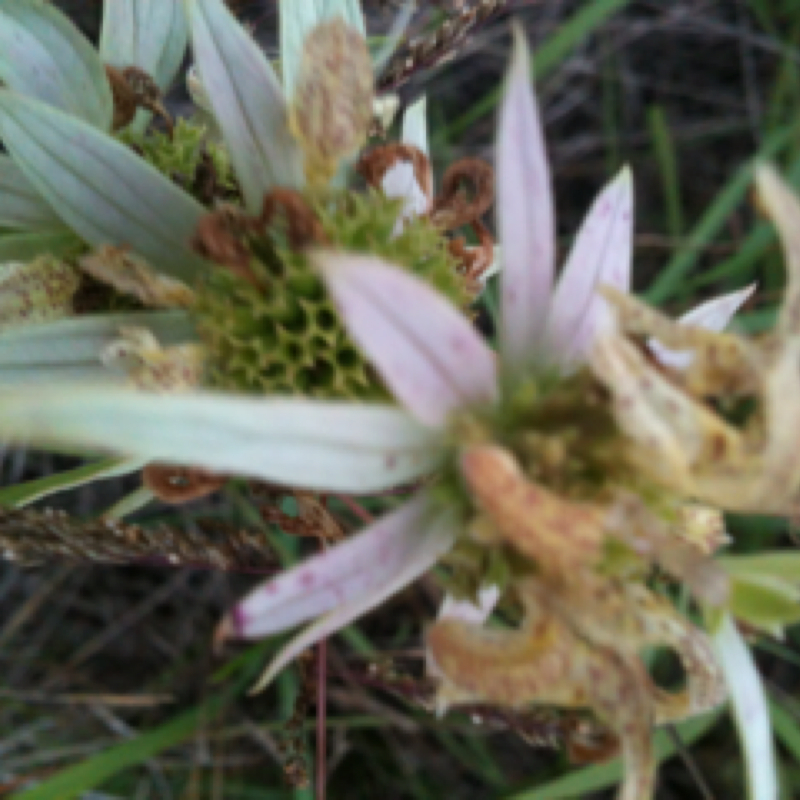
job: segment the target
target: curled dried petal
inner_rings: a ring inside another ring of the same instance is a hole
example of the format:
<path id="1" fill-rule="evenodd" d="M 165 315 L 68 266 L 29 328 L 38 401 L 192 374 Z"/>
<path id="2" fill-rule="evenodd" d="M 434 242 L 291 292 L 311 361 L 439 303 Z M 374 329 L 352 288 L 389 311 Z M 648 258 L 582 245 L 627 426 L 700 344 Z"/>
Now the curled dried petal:
<path id="1" fill-rule="evenodd" d="M 225 205 L 207 214 L 201 218 L 191 242 L 192 247 L 199 255 L 224 267 L 257 286 L 258 282 L 250 266 L 251 253 L 245 243 L 246 237 L 255 232 L 259 225 L 257 220 L 235 206 Z"/>
<path id="2" fill-rule="evenodd" d="M 493 205 L 495 192 L 494 171 L 489 164 L 477 158 L 466 158 L 458 161 L 450 166 L 443 177 L 441 190 L 435 201 L 431 214 L 432 221 L 441 228 L 449 230 L 470 224 L 481 217 Z"/>
<path id="3" fill-rule="evenodd" d="M 588 566 L 598 561 L 604 536 L 603 526 L 606 512 L 602 507 L 566 501 L 547 489 L 528 480 L 510 453 L 496 446 L 481 445 L 469 448 L 461 457 L 461 471 L 478 505 L 503 539 L 534 560 L 544 569 L 564 573 Z"/>
<path id="4" fill-rule="evenodd" d="M 354 153 L 365 141 L 372 123 L 373 83 L 372 65 L 365 39 L 359 31 L 337 18 L 317 26 L 306 38 L 292 105 L 289 114 L 290 129 L 304 151 L 306 176 L 311 184 L 327 182 L 333 175 L 340 160 Z"/>
<path id="5" fill-rule="evenodd" d="M 464 276 L 469 293 L 475 297 L 483 290 L 483 280 L 495 262 L 495 249 L 494 240 L 490 231 L 484 223 L 476 219 L 470 224 L 478 239 L 478 244 L 474 246 L 467 246 L 462 238 L 457 238 L 449 242 L 448 247 L 451 254 L 459 260 L 458 272 Z"/>
<path id="6" fill-rule="evenodd" d="M 315 244 L 324 244 L 328 242 L 328 238 L 316 213 L 307 200 L 297 190 L 282 188 L 271 190 L 265 197 L 261 217 L 261 222 L 264 227 L 268 227 L 279 213 L 282 217 L 286 225 L 289 243 L 293 250 L 299 250 Z"/>
<path id="7" fill-rule="evenodd" d="M 0 265 L 0 330 L 25 323 L 38 322 L 70 315 L 73 310 L 73 299 L 81 283 L 79 271 L 73 266 L 50 256 L 43 256 L 30 263 L 10 262 Z"/>
<path id="8" fill-rule="evenodd" d="M 161 117 L 171 134 L 173 127 L 172 119 L 162 102 L 161 92 L 156 82 L 143 70 L 132 65 L 121 70 L 106 64 L 105 70 L 112 92 L 114 111 L 112 125 L 113 131 L 126 127 L 133 121 L 139 108 L 145 109 Z"/>
<path id="9" fill-rule="evenodd" d="M 194 292 L 182 282 L 159 273 L 144 259 L 124 247 L 104 246 L 80 259 L 80 266 L 83 271 L 120 292 L 133 295 L 146 305 L 158 308 L 188 308 L 194 303 Z"/>
<path id="10" fill-rule="evenodd" d="M 227 478 L 198 468 L 192 468 L 175 465 L 153 463 L 145 467 L 142 471 L 142 483 L 148 489 L 161 501 L 170 504 L 180 504 L 205 497 L 215 492 L 225 484 Z"/>
<path id="11" fill-rule="evenodd" d="M 130 327 L 120 329 L 120 338 L 110 343 L 101 354 L 101 359 L 107 367 L 125 370 L 131 384 L 139 389 L 176 392 L 196 388 L 201 382 L 204 369 L 204 350 L 197 344 L 188 344 L 162 348 L 154 336 L 146 329 Z"/>

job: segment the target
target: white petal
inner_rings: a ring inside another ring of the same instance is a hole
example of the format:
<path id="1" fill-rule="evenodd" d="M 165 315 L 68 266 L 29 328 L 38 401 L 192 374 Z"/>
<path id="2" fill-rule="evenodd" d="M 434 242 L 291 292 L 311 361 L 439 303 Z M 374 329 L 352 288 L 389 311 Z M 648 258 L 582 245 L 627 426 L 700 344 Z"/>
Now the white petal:
<path id="1" fill-rule="evenodd" d="M 30 181 L 69 227 L 91 244 L 129 245 L 165 275 L 189 282 L 208 265 L 189 248 L 189 242 L 204 211 L 202 206 L 121 143 L 85 123 L 40 103 L 0 89 L 0 135 L 14 160 Z"/>
<path id="2" fill-rule="evenodd" d="M 424 529 L 418 531 L 417 545 L 403 566 L 380 587 L 376 587 L 374 592 L 365 594 L 339 606 L 318 620 L 289 642 L 277 655 L 251 692 L 256 692 L 268 685 L 281 669 L 303 651 L 321 639 L 340 629 L 377 606 L 428 570 L 443 555 L 451 548 L 456 536 L 455 526 L 449 516 L 443 516 L 428 523 Z"/>
<path id="3" fill-rule="evenodd" d="M 99 49 L 103 62 L 121 69 L 130 66 L 135 66 L 143 70 L 155 80 L 162 92 L 168 89 L 182 61 L 188 38 L 188 27 L 182 0 L 106 0 L 104 4 L 103 21 Z"/>
<path id="4" fill-rule="evenodd" d="M 336 546 L 307 560 L 258 587 L 232 609 L 223 625 L 232 637 L 256 639 L 296 626 L 342 605 L 373 594 L 383 588 L 402 569 L 419 545 L 422 531 L 431 513 L 427 497 L 422 493 Z"/>
<path id="5" fill-rule="evenodd" d="M 39 381 L 102 380 L 120 383 L 101 362 L 100 353 L 119 337 L 121 328 L 145 327 L 166 347 L 192 342 L 195 337 L 192 323 L 187 314 L 180 312 L 131 312 L 87 315 L 16 327 L 0 332 L 0 384 L 7 387 L 12 383 Z"/>
<path id="6" fill-rule="evenodd" d="M 40 0 L 14 0 L 0 5 L 0 81 L 16 92 L 41 100 L 104 130 L 109 128 L 113 114 L 113 104 L 111 92 L 102 63 L 94 49 L 75 27 L 68 18 L 51 5 Z"/>
<path id="7" fill-rule="evenodd" d="M 775 800 L 779 796 L 776 763 L 771 724 L 763 684 L 749 649 L 730 616 L 726 616 L 713 637 L 714 647 L 728 687 L 733 713 L 746 761 L 748 780 L 748 797 L 752 800 Z"/>
<path id="8" fill-rule="evenodd" d="M 537 105 L 531 86 L 528 50 L 522 30 L 514 26 L 514 51 L 506 91 L 501 110 L 496 154 L 498 231 L 504 257 L 500 281 L 501 297 L 500 340 L 504 363 L 513 368 L 527 364 L 534 355 L 532 350 L 543 330 L 550 301 L 553 282 L 555 247 L 554 215 L 549 169 Z"/>
<path id="9" fill-rule="evenodd" d="M 483 624 L 492 612 L 500 596 L 500 590 L 495 584 L 482 586 L 479 590 L 477 604 L 467 600 L 457 600 L 450 594 L 446 595 L 438 614 L 438 619 L 455 619 L 478 625 Z"/>
<path id="10" fill-rule="evenodd" d="M 715 331 L 722 331 L 734 316 L 737 311 L 749 298 L 757 288 L 757 284 L 752 284 L 744 289 L 715 298 L 696 307 L 678 319 L 682 323 L 709 329 Z M 692 354 L 687 352 L 680 352 L 668 349 L 656 340 L 650 340 L 647 344 L 660 361 L 664 364 L 679 369 L 684 368 L 692 361 Z"/>
<path id="11" fill-rule="evenodd" d="M 398 161 L 386 171 L 381 181 L 381 187 L 386 197 L 394 199 L 403 199 L 403 204 L 393 234 L 398 236 L 402 231 L 407 221 L 424 215 L 429 210 L 430 204 L 428 197 L 417 181 L 413 164 L 408 161 Z"/>
<path id="12" fill-rule="evenodd" d="M 472 404 L 495 401 L 497 393 L 495 355 L 468 320 L 441 295 L 419 279 L 375 257 L 331 253 L 316 254 L 315 260 L 338 307 L 349 333 L 365 352 L 396 397 L 424 424 L 437 426 L 443 423 L 451 411 Z"/>
<path id="13" fill-rule="evenodd" d="M 421 476 L 435 467 L 439 452 L 429 430 L 418 425 L 400 410 L 390 406 L 316 402 L 300 399 L 258 399 L 234 395 L 201 392 L 163 395 L 81 384 L 31 388 L 23 387 L 0 391 L 0 440 L 43 446 L 78 446 L 250 476 L 310 489 L 350 492 L 369 492 L 383 490 Z"/>
<path id="14" fill-rule="evenodd" d="M 60 219 L 40 196 L 38 192 L 11 158 L 0 155 L 0 228 L 40 230 L 64 228 Z"/>
<path id="15" fill-rule="evenodd" d="M 427 113 L 427 99 L 424 95 L 406 109 L 403 119 L 401 138 L 402 143 L 416 147 L 426 155 L 430 154 L 428 138 Z"/>
<path id="16" fill-rule="evenodd" d="M 608 284 L 624 292 L 630 289 L 633 224 L 633 194 L 630 170 L 626 167 L 598 196 L 580 228 L 554 295 L 548 326 L 548 355 L 553 363 L 565 364 L 582 359 L 592 344 L 595 335 L 611 317 L 606 301 L 597 292 L 598 286 Z"/>
<path id="17" fill-rule="evenodd" d="M 275 186 L 297 187 L 302 185 L 303 175 L 300 151 L 288 128 L 286 102 L 279 83 L 267 60 L 252 37 L 244 30 L 220 0 L 187 0 L 190 11 L 191 33 L 197 69 L 222 132 L 246 201 L 247 209 L 253 213 L 260 212 L 265 193 Z"/>

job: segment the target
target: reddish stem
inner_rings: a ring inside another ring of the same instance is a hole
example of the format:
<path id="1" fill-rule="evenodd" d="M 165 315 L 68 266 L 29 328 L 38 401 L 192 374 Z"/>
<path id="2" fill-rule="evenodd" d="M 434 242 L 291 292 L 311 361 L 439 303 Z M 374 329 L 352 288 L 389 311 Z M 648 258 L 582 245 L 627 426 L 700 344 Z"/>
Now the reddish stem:
<path id="1" fill-rule="evenodd" d="M 352 498 L 346 495 L 336 495 L 337 498 L 345 505 L 357 516 L 363 521 L 368 523 L 373 521 L 373 516 Z"/>
<path id="2" fill-rule="evenodd" d="M 326 780 L 327 772 L 326 759 L 327 753 L 326 730 L 327 675 L 327 640 L 323 638 L 317 646 L 317 678 L 316 759 L 316 800 L 325 800 L 326 794 Z"/>

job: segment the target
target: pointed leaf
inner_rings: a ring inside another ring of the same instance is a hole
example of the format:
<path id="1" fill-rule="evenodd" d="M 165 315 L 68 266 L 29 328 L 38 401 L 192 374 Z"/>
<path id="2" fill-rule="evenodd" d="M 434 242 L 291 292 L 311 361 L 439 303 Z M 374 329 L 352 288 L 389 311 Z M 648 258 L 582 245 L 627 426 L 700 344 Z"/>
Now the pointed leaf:
<path id="1" fill-rule="evenodd" d="M 59 257 L 71 257 L 77 255 L 85 246 L 75 234 L 60 223 L 64 229 L 56 231 L 46 231 L 28 232 L 0 235 L 0 263 L 11 261 L 29 261 L 41 255 L 47 254 Z"/>
<path id="2" fill-rule="evenodd" d="M 182 0 L 107 0 L 104 4 L 103 21 L 99 49 L 103 62 L 122 69 L 129 66 L 135 66 L 143 70 L 155 80 L 162 92 L 168 90 L 182 61 L 188 38 L 188 27 Z"/>
<path id="3" fill-rule="evenodd" d="M 548 322 L 548 348 L 551 361 L 562 364 L 582 359 L 596 332 L 606 319 L 611 319 L 605 300 L 597 291 L 600 285 L 608 284 L 622 291 L 628 291 L 630 287 L 633 225 L 633 196 L 630 170 L 626 167 L 598 196 L 580 228 L 555 292 Z"/>
<path id="4" fill-rule="evenodd" d="M 389 406 L 315 402 L 301 399 L 258 399 L 226 394 L 201 392 L 161 395 L 130 390 L 79 385 L 61 385 L 52 387 L 22 387 L 0 391 L 0 439 L 40 446 L 73 445 L 255 477 L 310 489 L 352 492 L 372 492 L 398 485 L 429 472 L 437 464 L 439 451 L 430 433 L 399 410 Z"/>
<path id="5" fill-rule="evenodd" d="M 255 693 L 266 687 L 285 666 L 304 650 L 376 607 L 427 571 L 451 548 L 456 536 L 455 524 L 449 516 L 440 516 L 418 531 L 417 545 L 403 566 L 380 586 L 336 607 L 326 615 L 322 617 L 289 642 L 277 655 L 251 692 Z"/>
<path id="6" fill-rule="evenodd" d="M 402 569 L 419 545 L 420 535 L 430 511 L 427 497 L 420 492 L 416 497 L 336 546 L 305 561 L 255 589 L 232 610 L 221 625 L 220 632 L 223 638 L 233 637 L 256 639 L 296 626 L 342 605 L 373 594 L 383 588 Z"/>
<path id="7" fill-rule="evenodd" d="M 530 69 L 528 50 L 522 28 L 514 26 L 514 49 L 505 96 L 501 110 L 496 153 L 498 228 L 504 259 L 500 280 L 501 296 L 500 338 L 504 364 L 512 368 L 528 363 L 535 356 L 534 348 L 545 322 L 553 284 L 555 249 L 554 215 L 549 169 L 536 101 L 529 82 Z"/>
<path id="8" fill-rule="evenodd" d="M 0 4 L 0 80 L 14 91 L 43 101 L 104 130 L 109 128 L 113 113 L 113 101 L 103 65 L 94 49 L 64 14 L 43 0 L 16 0 Z"/>
<path id="9" fill-rule="evenodd" d="M 63 223 L 46 202 L 40 197 L 38 192 L 9 157 L 0 155 L 0 228 L 40 230 L 63 228 Z"/>
<path id="10" fill-rule="evenodd" d="M 0 506 L 7 507 L 20 508 L 58 492 L 78 487 L 96 481 L 130 474 L 139 470 L 146 464 L 145 460 L 128 460 L 107 458 L 86 464 L 79 467 L 5 488 L 0 490 Z"/>
<path id="11" fill-rule="evenodd" d="M 204 211 L 203 207 L 118 141 L 88 125 L 40 103 L 0 90 L 0 134 L 13 159 L 65 223 L 86 241 L 95 245 L 110 244 L 131 247 L 166 275 L 190 282 L 207 265 L 190 249 L 189 241 Z"/>
<path id="12" fill-rule="evenodd" d="M 770 719 L 763 685 L 759 673 L 748 648 L 731 617 L 726 615 L 714 635 L 714 647 L 728 687 L 733 713 L 747 765 L 749 800 L 775 800 L 779 794 L 778 790 L 777 771 Z"/>
<path id="13" fill-rule="evenodd" d="M 435 426 L 442 424 L 450 412 L 466 405 L 493 401 L 497 394 L 495 355 L 467 319 L 443 297 L 419 279 L 379 259 L 367 256 L 318 253 L 315 259 L 352 338 L 359 344 L 398 399 L 424 424 Z"/>
<path id="14" fill-rule="evenodd" d="M 744 289 L 717 297 L 694 308 L 679 318 L 679 322 L 721 332 L 727 325 L 741 306 L 746 302 L 756 289 L 757 284 L 752 284 Z M 662 364 L 679 369 L 686 367 L 692 361 L 692 354 L 668 349 L 656 340 L 651 340 L 647 343 Z"/>
<path id="15" fill-rule="evenodd" d="M 302 185 L 303 175 L 300 149 L 289 132 L 286 102 L 276 76 L 257 44 L 235 19 L 220 0 L 187 0 L 190 11 L 191 33 L 197 68 L 227 146 L 249 210 L 253 213 L 259 212 L 266 192 L 276 185 L 294 187 Z"/>

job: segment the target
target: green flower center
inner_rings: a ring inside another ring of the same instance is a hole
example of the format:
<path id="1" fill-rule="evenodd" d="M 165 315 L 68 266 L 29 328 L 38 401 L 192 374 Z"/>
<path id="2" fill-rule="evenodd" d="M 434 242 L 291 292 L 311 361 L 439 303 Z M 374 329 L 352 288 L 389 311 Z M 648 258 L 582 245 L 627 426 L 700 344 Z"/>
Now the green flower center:
<path id="1" fill-rule="evenodd" d="M 374 398 L 387 396 L 375 373 L 350 340 L 323 285 L 304 252 L 293 250 L 287 238 L 284 221 L 276 217 L 264 236 L 249 240 L 250 268 L 259 286 L 225 269 L 216 269 L 196 288 L 197 300 L 194 310 L 199 335 L 209 354 L 208 383 L 215 388 L 256 393 L 280 393 L 329 398 Z M 397 237 L 393 233 L 401 204 L 374 192 L 363 194 L 342 191 L 306 196 L 323 229 L 331 248 L 383 258 L 425 279 L 461 308 L 468 302 L 465 286 L 440 232 L 424 219 L 412 220 Z"/>

